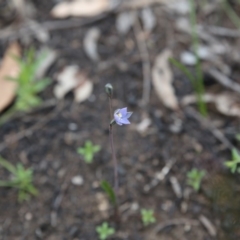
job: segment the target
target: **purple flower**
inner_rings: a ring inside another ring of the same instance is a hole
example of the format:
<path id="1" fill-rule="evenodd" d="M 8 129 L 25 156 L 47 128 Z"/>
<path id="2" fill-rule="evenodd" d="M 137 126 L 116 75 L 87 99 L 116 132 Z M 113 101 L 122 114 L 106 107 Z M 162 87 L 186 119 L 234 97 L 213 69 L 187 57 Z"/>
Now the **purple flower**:
<path id="1" fill-rule="evenodd" d="M 114 113 L 114 118 L 115 122 L 119 125 L 130 124 L 129 120 L 128 119 L 132 114 L 132 112 L 127 112 L 127 107 L 121 109 L 117 109 Z"/>

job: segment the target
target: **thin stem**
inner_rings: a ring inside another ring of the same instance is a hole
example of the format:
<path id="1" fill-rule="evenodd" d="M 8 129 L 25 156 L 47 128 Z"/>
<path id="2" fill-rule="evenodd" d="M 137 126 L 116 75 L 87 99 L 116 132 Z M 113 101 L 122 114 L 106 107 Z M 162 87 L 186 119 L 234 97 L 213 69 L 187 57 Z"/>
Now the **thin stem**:
<path id="1" fill-rule="evenodd" d="M 194 54 L 197 60 L 196 69 L 197 81 L 195 85 L 194 83 L 194 87 L 197 94 L 197 97 L 198 107 L 201 114 L 206 117 L 207 115 L 207 110 L 205 102 L 203 100 L 203 94 L 205 93 L 205 89 L 203 79 L 203 73 L 201 68 L 201 64 L 198 53 L 199 45 L 199 40 L 196 27 L 197 26 L 197 22 L 195 0 L 189 0 L 189 2 L 191 9 L 190 15 L 191 27 L 191 33 L 192 37 Z"/>
<path id="2" fill-rule="evenodd" d="M 118 194 L 117 195 L 118 191 L 118 177 L 117 164 L 118 166 L 117 161 L 115 151 L 113 139 L 113 136 L 112 125 L 109 125 L 109 129 L 110 139 L 112 154 L 114 167 L 114 187 L 116 197 Z"/>
<path id="3" fill-rule="evenodd" d="M 113 131 L 112 126 L 110 123 L 109 128 L 110 141 L 112 154 L 114 169 L 114 187 L 116 197 L 118 194 L 118 185 L 119 187 L 118 180 L 118 172 L 117 168 L 118 168 L 117 160 L 115 150 L 113 136 Z M 112 115 L 113 117 L 112 112 L 112 100 L 109 96 L 109 102 L 110 118 L 110 122 L 111 120 Z"/>

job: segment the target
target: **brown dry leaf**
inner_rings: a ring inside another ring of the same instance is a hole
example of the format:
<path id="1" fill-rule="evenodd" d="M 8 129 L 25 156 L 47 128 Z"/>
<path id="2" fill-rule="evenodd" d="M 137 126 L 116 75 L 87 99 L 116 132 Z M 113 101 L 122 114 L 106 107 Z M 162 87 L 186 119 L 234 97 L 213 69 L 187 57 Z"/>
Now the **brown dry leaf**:
<path id="1" fill-rule="evenodd" d="M 174 90 L 173 85 L 172 87 L 173 76 L 172 72 L 170 68 L 168 59 L 170 58 L 172 54 L 170 50 L 166 49 L 160 54 L 156 57 L 153 69 L 152 70 L 152 79 L 154 88 L 158 96 L 165 106 L 169 108 L 174 110 L 178 109 L 178 103 Z"/>
<path id="2" fill-rule="evenodd" d="M 74 93 L 75 101 L 80 103 L 81 102 L 87 99 L 89 99 L 87 98 L 91 95 L 93 88 L 93 83 L 87 79 L 85 77 L 85 79 L 81 81 L 81 82 L 77 87 L 76 89 L 75 87 Z"/>
<path id="3" fill-rule="evenodd" d="M 223 92 L 225 93 L 213 94 L 204 94 L 203 97 L 203 101 L 213 103 L 215 104 L 215 106 L 219 113 L 223 114 L 227 116 L 240 117 L 240 103 L 239 96 L 231 92 Z M 182 103 L 184 105 L 188 105 L 192 103 L 196 103 L 197 101 L 195 96 L 193 95 L 188 95 L 183 98 Z"/>
<path id="4" fill-rule="evenodd" d="M 93 89 L 93 85 L 91 81 L 88 79 L 84 73 L 80 72 L 78 66 L 72 65 L 73 66 L 68 66 L 66 67 L 58 74 L 57 79 L 58 83 L 55 87 L 54 90 L 54 94 L 56 98 L 61 99 L 70 91 L 74 91 L 74 93 L 75 101 L 80 102 L 81 102 L 87 99 L 91 94 Z"/>
<path id="5" fill-rule="evenodd" d="M 0 69 L 0 112 L 8 106 L 12 101 L 14 99 L 17 86 L 17 83 L 13 81 L 7 80 L 5 79 L 8 77 L 15 78 L 19 75 L 20 67 L 18 63 L 14 58 L 13 60 L 13 56 L 20 57 L 21 53 L 20 45 L 16 43 L 12 43 L 8 48 L 4 56 Z"/>
<path id="6" fill-rule="evenodd" d="M 56 18 L 65 18 L 70 16 L 81 17 L 90 17 L 98 15 L 108 10 L 110 10 L 110 1 L 108 0 L 75 0 L 70 2 L 63 1 L 65 2 L 61 2 L 55 6 L 54 7 L 51 11 L 52 16 Z"/>

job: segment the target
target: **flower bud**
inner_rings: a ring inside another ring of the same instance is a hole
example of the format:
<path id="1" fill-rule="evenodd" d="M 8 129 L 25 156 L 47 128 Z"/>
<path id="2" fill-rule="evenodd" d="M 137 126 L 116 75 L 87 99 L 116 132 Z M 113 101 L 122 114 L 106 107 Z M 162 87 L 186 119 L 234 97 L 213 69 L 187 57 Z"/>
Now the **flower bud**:
<path id="1" fill-rule="evenodd" d="M 105 85 L 105 90 L 107 94 L 110 98 L 112 98 L 113 92 L 113 86 L 109 83 Z"/>

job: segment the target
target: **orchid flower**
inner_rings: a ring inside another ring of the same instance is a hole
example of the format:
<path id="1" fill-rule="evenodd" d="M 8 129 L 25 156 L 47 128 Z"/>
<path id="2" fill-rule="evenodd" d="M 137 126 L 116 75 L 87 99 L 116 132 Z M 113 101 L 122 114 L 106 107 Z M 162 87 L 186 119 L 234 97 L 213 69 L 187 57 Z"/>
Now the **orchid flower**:
<path id="1" fill-rule="evenodd" d="M 115 122 L 119 125 L 130 124 L 130 121 L 128 119 L 132 114 L 132 112 L 127 112 L 127 107 L 121 109 L 117 109 L 114 113 L 114 118 Z"/>

